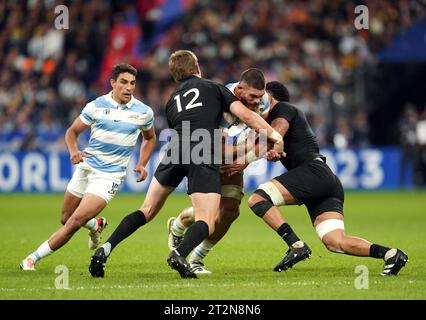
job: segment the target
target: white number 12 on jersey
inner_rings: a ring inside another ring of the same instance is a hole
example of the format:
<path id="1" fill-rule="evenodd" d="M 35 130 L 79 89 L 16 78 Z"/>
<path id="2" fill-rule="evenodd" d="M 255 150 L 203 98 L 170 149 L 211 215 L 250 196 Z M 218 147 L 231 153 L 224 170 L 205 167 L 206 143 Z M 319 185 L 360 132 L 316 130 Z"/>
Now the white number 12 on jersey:
<path id="1" fill-rule="evenodd" d="M 193 103 L 197 100 L 197 99 L 199 96 L 199 90 L 196 88 L 194 88 L 189 90 L 183 94 L 183 97 L 186 97 L 188 94 L 193 93 L 194 95 L 191 101 L 186 105 L 184 109 L 187 110 L 193 108 L 202 106 L 202 102 Z M 174 98 L 176 101 L 178 112 L 180 112 L 183 110 L 182 107 L 180 96 L 181 95 L 176 95 Z"/>

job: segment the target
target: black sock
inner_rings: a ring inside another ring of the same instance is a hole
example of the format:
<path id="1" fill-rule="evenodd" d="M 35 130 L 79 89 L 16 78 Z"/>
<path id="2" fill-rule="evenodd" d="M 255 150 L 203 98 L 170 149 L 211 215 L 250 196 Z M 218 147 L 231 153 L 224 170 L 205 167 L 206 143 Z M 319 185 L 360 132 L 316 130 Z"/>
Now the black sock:
<path id="1" fill-rule="evenodd" d="M 390 250 L 390 248 L 384 247 L 380 245 L 376 244 L 372 244 L 370 248 L 370 257 L 384 259 L 384 257 L 388 250 Z"/>
<path id="2" fill-rule="evenodd" d="M 289 225 L 290 224 L 284 223 L 278 228 L 277 232 L 280 237 L 286 242 L 289 247 L 296 242 L 300 240 Z"/>
<path id="3" fill-rule="evenodd" d="M 111 244 L 111 251 L 123 240 L 128 237 L 133 233 L 140 227 L 145 224 L 146 224 L 146 220 L 145 216 L 142 211 L 138 210 L 128 215 L 120 222 L 119 226 L 115 229 L 113 233 L 106 242 Z"/>
<path id="4" fill-rule="evenodd" d="M 188 228 L 182 241 L 178 248 L 176 250 L 180 255 L 186 258 L 187 255 L 206 238 L 209 236 L 209 228 L 207 223 L 201 220 L 197 220 L 193 225 Z"/>

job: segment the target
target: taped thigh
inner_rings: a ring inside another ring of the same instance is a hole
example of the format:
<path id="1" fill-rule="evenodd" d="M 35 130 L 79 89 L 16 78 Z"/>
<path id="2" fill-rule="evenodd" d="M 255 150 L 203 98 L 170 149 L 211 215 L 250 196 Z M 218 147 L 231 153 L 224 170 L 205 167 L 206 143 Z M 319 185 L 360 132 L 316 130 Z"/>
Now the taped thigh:
<path id="1" fill-rule="evenodd" d="M 285 201 L 283 196 L 280 191 L 274 183 L 270 181 L 266 182 L 266 183 L 259 185 L 258 189 L 263 190 L 270 198 L 271 199 L 274 206 L 281 206 L 285 204 Z"/>
<path id="2" fill-rule="evenodd" d="M 344 221 L 339 219 L 327 219 L 318 224 L 315 228 L 318 235 L 321 240 L 322 240 L 325 235 L 331 232 L 339 229 L 344 230 Z"/>
<path id="3" fill-rule="evenodd" d="M 222 185 L 221 188 L 221 196 L 224 197 L 232 198 L 238 200 L 240 202 L 244 195 L 243 188 L 243 187 L 236 185 Z"/>

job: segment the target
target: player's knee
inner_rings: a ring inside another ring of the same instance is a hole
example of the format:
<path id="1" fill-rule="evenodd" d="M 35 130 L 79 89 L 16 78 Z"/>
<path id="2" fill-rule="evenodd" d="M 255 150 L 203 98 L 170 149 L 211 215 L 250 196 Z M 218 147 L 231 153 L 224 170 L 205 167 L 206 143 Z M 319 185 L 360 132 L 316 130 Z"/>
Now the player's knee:
<path id="1" fill-rule="evenodd" d="M 326 219 L 315 225 L 315 229 L 318 236 L 327 248 L 333 248 L 337 246 L 341 246 L 341 242 L 343 241 L 344 237 L 344 221 L 340 219 L 336 219 Z"/>
<path id="2" fill-rule="evenodd" d="M 327 249 L 332 252 L 339 253 L 344 253 L 344 245 L 345 239 L 344 228 L 344 224 L 343 220 L 337 219 L 327 219 L 318 224 L 315 228 L 319 237 Z"/>
<path id="3" fill-rule="evenodd" d="M 341 248 L 342 243 L 341 239 L 338 237 L 324 237 L 322 241 L 326 248 L 330 251 L 336 253 L 341 253 L 342 251 L 342 246 Z"/>
<path id="4" fill-rule="evenodd" d="M 248 206 L 251 208 L 259 202 L 265 199 L 261 199 L 261 197 L 257 195 L 255 193 L 251 195 L 248 200 Z"/>
<path id="5" fill-rule="evenodd" d="M 274 205 L 271 199 L 263 190 L 257 189 L 250 197 L 248 201 L 248 204 L 251 210 L 258 216 L 262 218 L 269 210 Z"/>
<path id="6" fill-rule="evenodd" d="M 253 212 L 260 217 L 263 217 L 270 208 L 274 206 L 280 206 L 285 204 L 284 198 L 280 191 L 274 183 L 270 181 L 266 182 L 266 183 L 259 185 L 258 189 L 254 193 L 249 199 L 249 205 Z"/>

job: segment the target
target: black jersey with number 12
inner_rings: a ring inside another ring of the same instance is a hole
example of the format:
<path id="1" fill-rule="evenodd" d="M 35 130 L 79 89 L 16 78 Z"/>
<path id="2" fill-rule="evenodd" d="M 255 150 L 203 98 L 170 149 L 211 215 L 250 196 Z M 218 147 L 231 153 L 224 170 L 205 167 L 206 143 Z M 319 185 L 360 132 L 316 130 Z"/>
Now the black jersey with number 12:
<path id="1" fill-rule="evenodd" d="M 192 76 L 179 83 L 175 91 L 171 96 L 166 106 L 166 113 L 169 127 L 177 131 L 181 141 L 185 140 L 189 142 L 193 132 L 198 129 L 207 129 L 213 138 L 214 129 L 218 129 L 223 112 L 229 112 L 229 106 L 238 99 L 224 86 L 213 81 L 202 78 Z M 183 132 L 182 128 L 187 128 L 189 123 L 190 127 L 189 132 Z"/>

